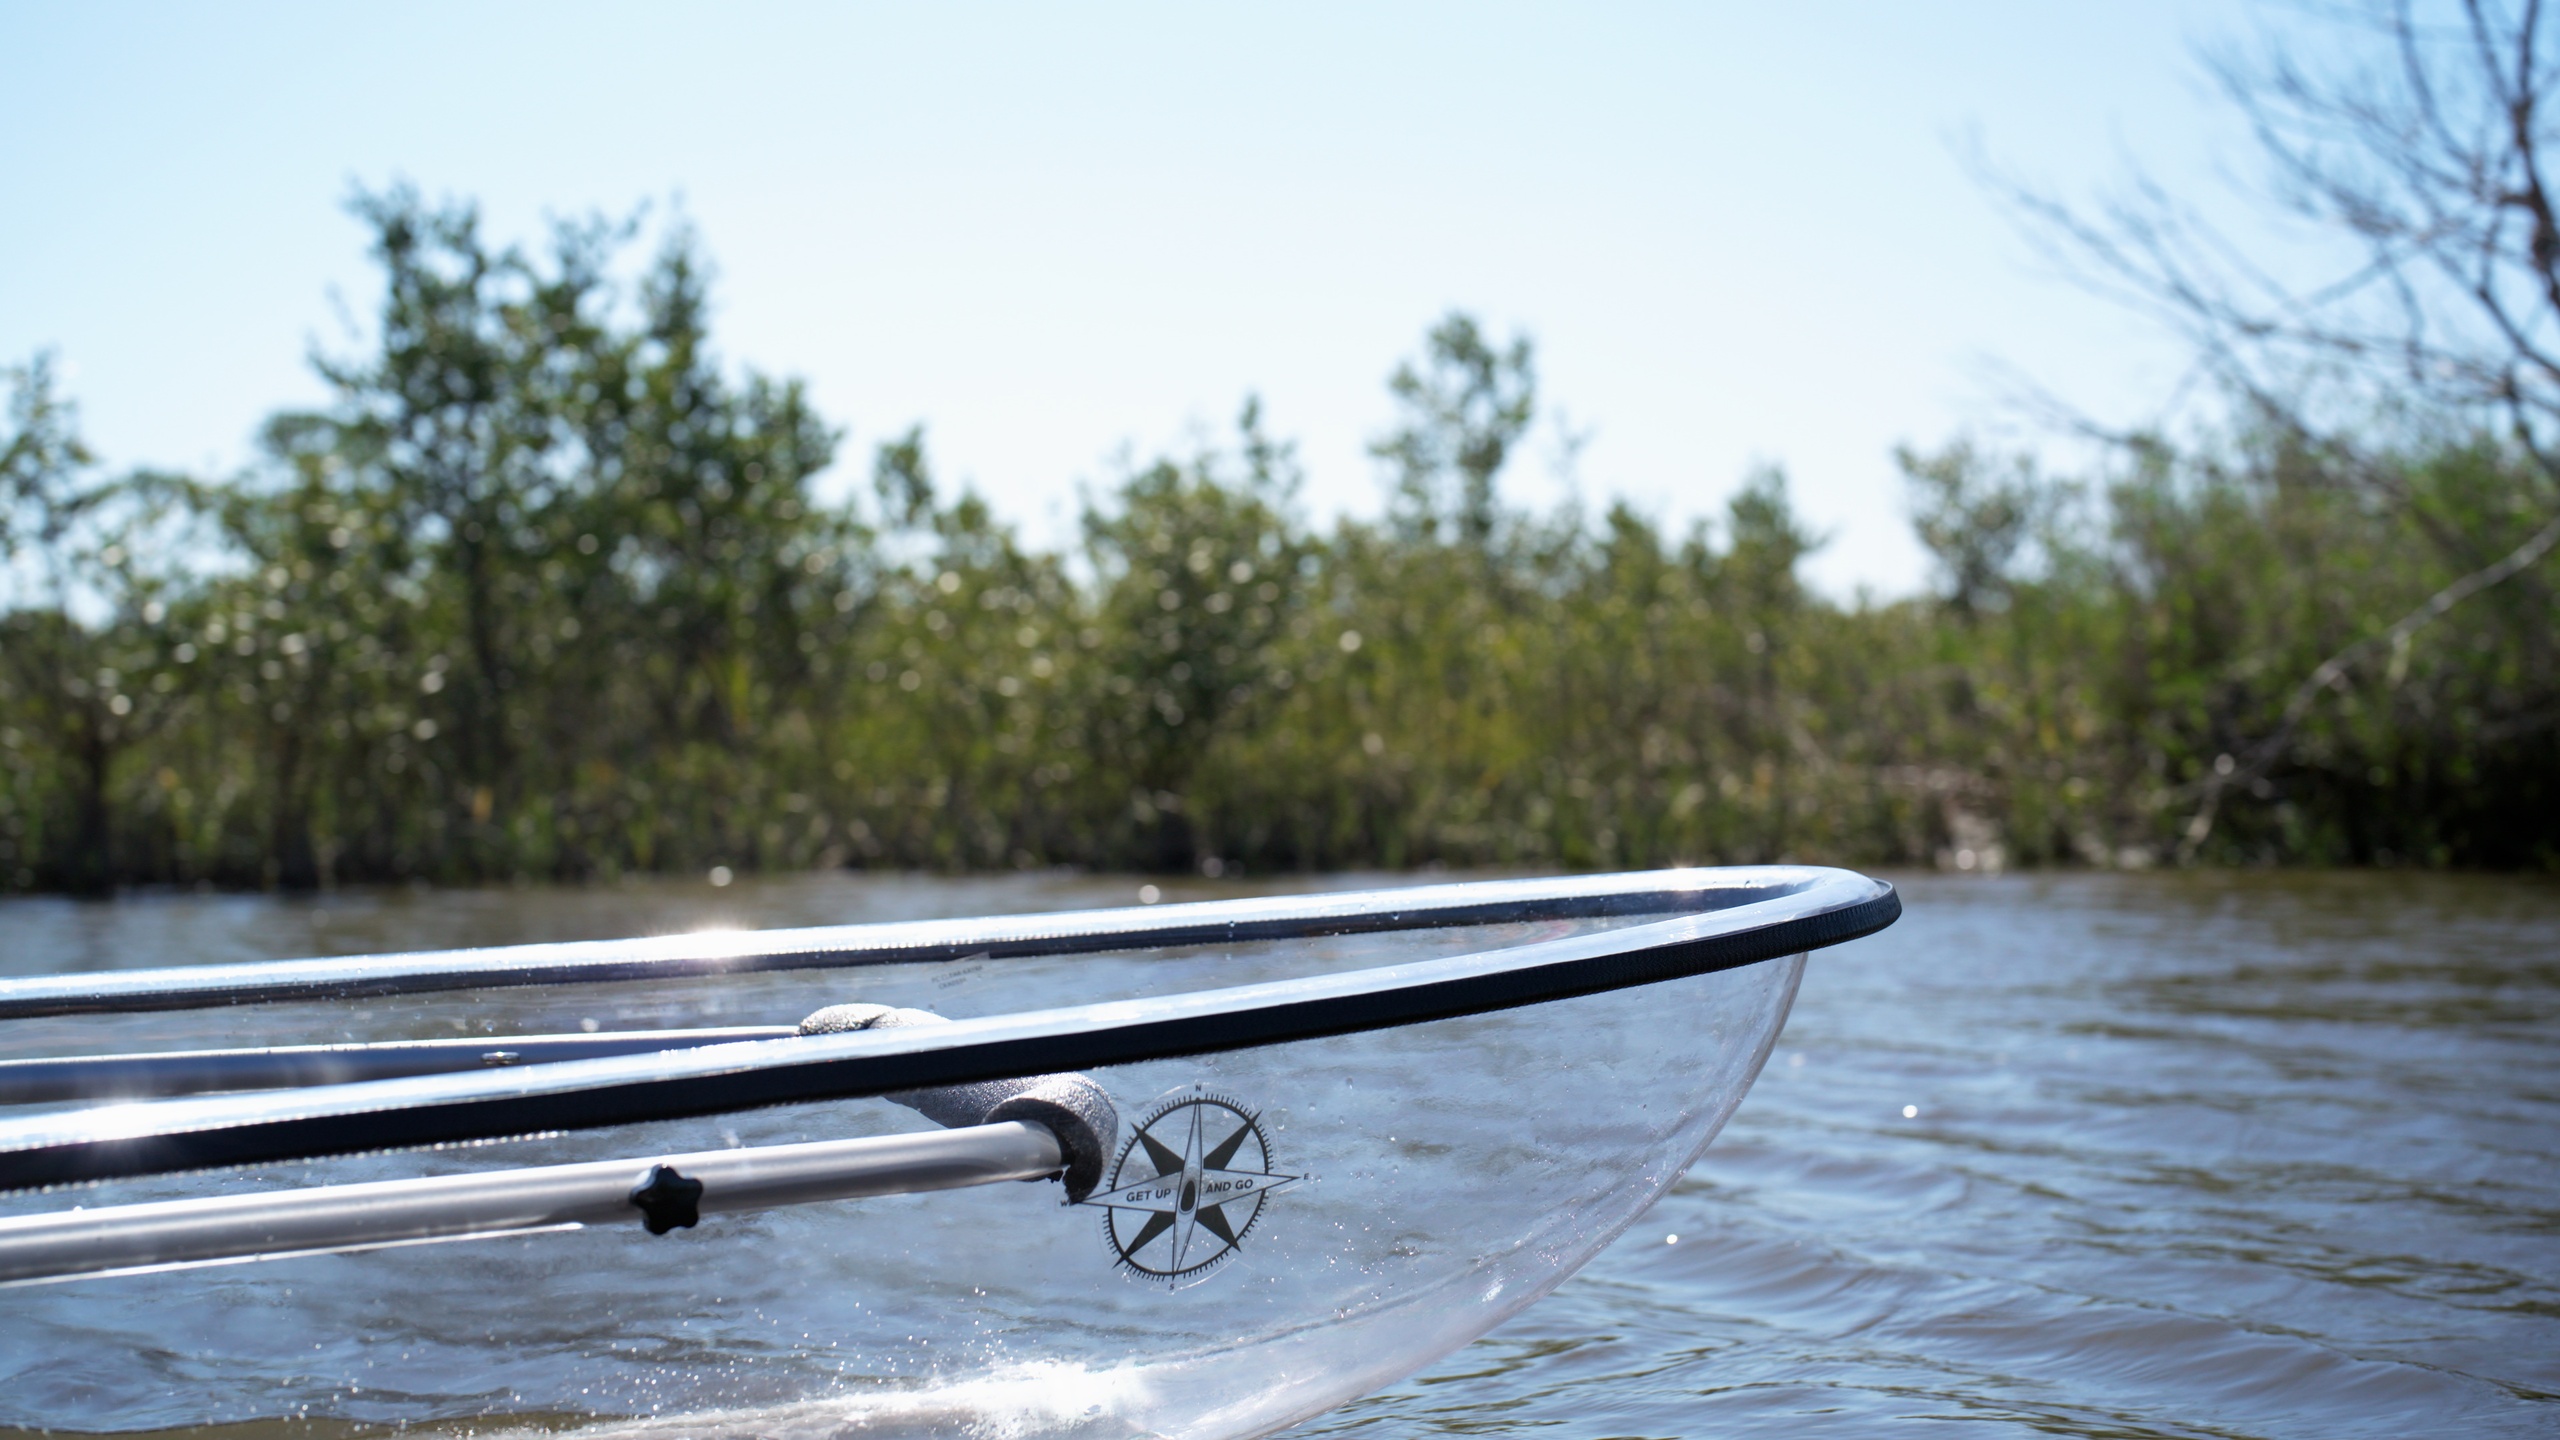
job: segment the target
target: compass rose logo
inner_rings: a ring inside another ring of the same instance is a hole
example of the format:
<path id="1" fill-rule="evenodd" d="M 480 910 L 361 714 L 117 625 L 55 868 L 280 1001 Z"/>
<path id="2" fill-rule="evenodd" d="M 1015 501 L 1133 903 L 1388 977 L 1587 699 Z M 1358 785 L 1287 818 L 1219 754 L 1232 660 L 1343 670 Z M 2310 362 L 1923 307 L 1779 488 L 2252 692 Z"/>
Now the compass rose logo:
<path id="1" fill-rule="evenodd" d="M 1182 1285 L 1232 1257 L 1260 1215 L 1267 1195 L 1303 1177 L 1276 1172 L 1259 1118 L 1231 1099 L 1194 1090 L 1161 1100 L 1140 1125 L 1117 1159 L 1106 1189 L 1081 1203 L 1105 1208 L 1105 1238 L 1123 1265 L 1135 1274 Z"/>

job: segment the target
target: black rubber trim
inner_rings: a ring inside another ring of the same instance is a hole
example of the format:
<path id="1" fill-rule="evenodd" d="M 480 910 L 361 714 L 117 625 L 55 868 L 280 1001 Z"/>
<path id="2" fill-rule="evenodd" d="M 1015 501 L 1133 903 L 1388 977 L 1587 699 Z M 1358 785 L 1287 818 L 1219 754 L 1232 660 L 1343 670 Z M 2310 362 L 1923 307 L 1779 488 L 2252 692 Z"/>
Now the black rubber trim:
<path id="1" fill-rule="evenodd" d="M 1273 902 L 1213 902 L 1144 910 L 854 926 L 807 932 L 766 932 L 755 937 L 774 948 L 746 953 L 718 947 L 700 954 L 644 953 L 654 942 L 571 942 L 423 955 L 244 963 L 0 979 L 0 1020 L 77 1014 L 140 1012 L 250 1004 L 348 1000 L 405 994 L 1054 955 L 1257 942 L 1539 920 L 1710 912 L 1777 898 L 1804 888 L 1803 881 L 1755 881 L 1738 884 L 1652 887 L 1627 891 L 1431 903 L 1425 890 L 1410 891 L 1415 903 L 1328 914 L 1325 902 L 1377 899 L 1376 893 L 1308 896 Z M 909 943 L 846 944 L 834 935 L 898 931 L 932 935 Z M 1274 904 L 1298 904 L 1308 912 L 1226 920 L 1217 914 L 1267 909 Z M 1181 910 L 1204 915 L 1191 924 L 1151 917 Z M 682 945 L 702 938 L 676 935 L 655 943 Z"/>
<path id="2" fill-rule="evenodd" d="M 873 1033 L 676 1052 L 652 1059 L 676 1072 L 532 1093 L 465 1096 L 375 1109 L 260 1118 L 132 1138 L 86 1138 L 0 1150 L 0 1190 L 595 1128 L 1054 1072 L 1073 1071 L 1336 1036 L 1494 1011 L 1746 966 L 1859 938 L 1891 925 L 1902 909 L 1891 886 L 1834 909 L 1732 932 L 1569 959 L 1524 959 L 1542 946 L 1106 1007 L 1113 1013 L 1096 1019 L 1087 1008 L 879 1032 L 873 1053 L 792 1056 L 781 1048 L 873 1039 Z M 704 1058 L 750 1049 L 756 1056 L 720 1069 Z M 496 1083 L 517 1071 L 449 1078 L 449 1084 Z"/>
<path id="3" fill-rule="evenodd" d="M 532 1064 L 787 1037 L 798 1032 L 793 1026 L 731 1026 L 673 1030 L 522 1036 L 518 1035 L 245 1049 L 48 1057 L 0 1061 L 0 1105 L 112 1100 L 346 1083 Z"/>

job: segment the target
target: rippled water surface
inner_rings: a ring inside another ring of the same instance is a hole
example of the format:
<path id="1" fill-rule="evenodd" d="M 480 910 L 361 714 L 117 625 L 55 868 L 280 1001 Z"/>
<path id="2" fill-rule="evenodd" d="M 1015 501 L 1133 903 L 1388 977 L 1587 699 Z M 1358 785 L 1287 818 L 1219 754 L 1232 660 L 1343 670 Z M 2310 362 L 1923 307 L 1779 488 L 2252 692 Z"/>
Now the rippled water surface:
<path id="1" fill-rule="evenodd" d="M 1906 919 L 1884 935 L 1816 957 L 1771 1068 L 1706 1159 L 1635 1231 L 1537 1307 L 1418 1378 L 1303 1427 L 1306 1434 L 1619 1436 L 2052 1434 L 2103 1436 L 2551 1434 L 2560 1428 L 2560 888 L 2545 882 L 2391 876 L 2074 876 L 1905 881 Z M 766 926 L 1127 903 L 1137 881 L 1042 876 L 975 880 L 839 877 L 617 891 L 374 892 L 296 901 L 229 897 L 0 902 L 0 974 L 637 933 L 714 923 Z M 1169 900 L 1238 892 L 1202 884 Z"/>

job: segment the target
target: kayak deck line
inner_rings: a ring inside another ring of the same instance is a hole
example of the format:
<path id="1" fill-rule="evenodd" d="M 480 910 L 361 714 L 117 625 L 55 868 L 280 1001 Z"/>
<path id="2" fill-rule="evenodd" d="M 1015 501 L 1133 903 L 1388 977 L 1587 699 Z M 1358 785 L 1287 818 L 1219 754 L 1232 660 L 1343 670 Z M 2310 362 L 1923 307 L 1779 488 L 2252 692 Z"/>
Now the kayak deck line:
<path id="1" fill-rule="evenodd" d="M 294 1088 L 663 1051 L 696 1046 L 787 1038 L 800 1032 L 794 1026 L 729 1026 L 664 1030 L 522 1035 L 0 1060 L 0 1106 L 80 1100 L 127 1100 L 178 1095 Z"/>
<path id="2" fill-rule="evenodd" d="M 1082 953 L 1202 944 L 1239 943 L 1538 920 L 1700 912 L 1754 903 L 1844 872 L 1795 865 L 1658 871 L 1533 881 L 1484 881 L 1343 894 L 1246 899 L 1018 916 L 672 935 L 633 940 L 565 942 L 364 957 L 221 964 L 0 979 L 0 1018 L 164 1010 L 448 991 Z"/>
<path id="3" fill-rule="evenodd" d="M 1149 999 L 1067 1007 L 910 1028 L 754 1042 L 234 1096 L 149 1101 L 0 1123 L 0 1190 L 706 1115 L 808 1100 L 844 1099 L 1273 1044 L 1491 1011 L 1750 964 L 1854 939 L 1889 925 L 1900 911 L 1892 887 L 1849 872 L 1787 867 L 1784 885 L 1726 886 L 1699 914 L 1475 954 Z M 1504 890 L 1510 908 L 1579 882 L 1502 882 L 1447 890 Z M 1719 904 L 1738 889 L 1755 899 L 1740 905 Z M 1167 929 L 1194 928 L 1177 914 Z"/>
<path id="4" fill-rule="evenodd" d="M 1050 1178 L 1069 1164 L 1058 1135 L 1038 1121 L 1009 1120 L 952 1130 L 710 1151 L 639 1160 L 611 1160 L 267 1192 L 255 1192 L 0 1218 L 0 1287 L 81 1277 L 638 1221 L 655 1233 L 694 1226 L 699 1216 Z"/>
<path id="5" fill-rule="evenodd" d="M 1324 1038 L 1519 1007 L 1759 963 L 1859 938 L 1890 925 L 1901 910 L 1892 886 L 1850 872 L 1798 866 L 1752 869 L 1435 887 L 1443 903 L 1434 913 L 1527 915 L 1546 905 L 1678 895 L 1694 910 L 1673 918 L 1500 949 L 1281 981 L 890 1029 L 875 1029 L 237 1095 L 146 1101 L 0 1122 L 0 1191 L 702 1116 L 785 1104 L 876 1096 Z M 1249 902 L 1271 924 L 1421 912 L 1378 905 L 1405 892 L 1380 896 Z M 1239 901 L 1159 908 L 1135 946 L 1203 929 L 1195 910 L 1233 914 Z M 1281 916 L 1288 904 L 1304 904 L 1307 915 Z"/>

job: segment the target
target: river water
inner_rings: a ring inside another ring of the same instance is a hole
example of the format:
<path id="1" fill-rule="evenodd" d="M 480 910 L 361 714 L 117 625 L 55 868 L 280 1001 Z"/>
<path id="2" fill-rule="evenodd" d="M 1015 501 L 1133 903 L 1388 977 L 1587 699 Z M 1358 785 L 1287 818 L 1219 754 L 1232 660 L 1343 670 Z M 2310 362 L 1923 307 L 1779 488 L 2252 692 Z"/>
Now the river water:
<path id="1" fill-rule="evenodd" d="M 1787 1436 L 2296 1436 L 2560 1433 L 2560 887 L 2544 881 L 2383 874 L 1903 877 L 1906 918 L 1886 934 L 1816 956 L 1777 1054 L 1721 1140 L 1649 1217 L 1555 1295 L 1420 1376 L 1301 1428 L 1306 1435 Z M 1046 875 L 957 879 L 837 876 L 593 890 L 361 891 L 305 899 L 167 895 L 106 903 L 0 901 L 0 974 L 648 933 L 713 924 L 771 926 L 1128 904 L 1137 880 Z M 1160 883 L 1168 900 L 1309 887 L 1293 881 Z M 1397 883 L 1390 877 L 1339 876 L 1322 888 Z"/>

